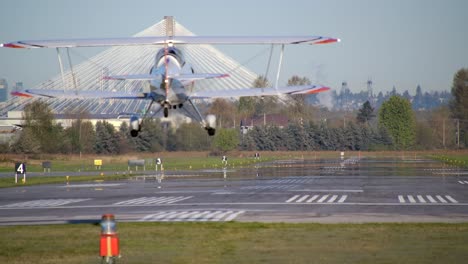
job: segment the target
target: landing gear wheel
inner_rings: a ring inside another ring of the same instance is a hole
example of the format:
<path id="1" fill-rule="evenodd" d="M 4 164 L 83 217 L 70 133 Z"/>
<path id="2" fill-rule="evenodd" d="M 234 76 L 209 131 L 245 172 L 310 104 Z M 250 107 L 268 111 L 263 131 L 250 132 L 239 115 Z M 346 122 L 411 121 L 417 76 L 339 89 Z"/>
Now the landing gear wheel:
<path id="1" fill-rule="evenodd" d="M 167 107 L 165 107 L 164 110 L 164 117 L 167 118 L 168 117 L 169 111 Z"/>
<path id="2" fill-rule="evenodd" d="M 209 136 L 214 136 L 216 131 L 216 129 L 214 128 L 208 127 L 210 128 L 206 128 L 207 131 Z"/>
<path id="3" fill-rule="evenodd" d="M 139 132 L 138 130 L 131 130 L 130 133 L 132 137 L 137 137 Z"/>

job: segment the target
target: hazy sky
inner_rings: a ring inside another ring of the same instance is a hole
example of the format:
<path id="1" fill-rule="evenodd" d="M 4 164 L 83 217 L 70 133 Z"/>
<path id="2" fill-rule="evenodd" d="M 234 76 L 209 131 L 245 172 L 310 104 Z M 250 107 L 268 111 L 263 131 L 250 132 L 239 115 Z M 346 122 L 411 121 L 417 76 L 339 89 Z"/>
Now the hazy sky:
<path id="1" fill-rule="evenodd" d="M 468 66 L 468 1 L 464 0 L 309 0 L 261 0 L 211 1 L 99 0 L 68 1 L 64 0 L 17 0 L 0 2 L 0 42 L 31 39 L 105 37 L 130 36 L 158 22 L 166 15 L 172 15 L 179 22 L 197 35 L 321 35 L 341 38 L 342 42 L 337 44 L 314 46 L 287 46 L 282 74 L 283 83 L 293 74 L 306 76 L 315 82 L 328 85 L 339 90 L 344 80 L 353 91 L 365 89 L 368 77 L 374 81 L 374 91 L 389 90 L 394 86 L 400 91 L 408 89 L 412 94 L 419 83 L 424 91 L 449 90 L 454 73 L 459 69 Z M 19 80 L 24 82 L 25 87 L 32 87 L 58 74 L 59 69 L 54 49 L 38 49 L 28 50 L 0 49 L 0 78 L 7 78 L 10 85 Z M 263 51 L 266 47 L 217 47 L 242 63 Z M 268 55 L 266 50 L 257 59 L 245 65 L 259 75 L 265 72 Z M 81 48 L 76 51 L 89 57 L 100 50 Z M 82 59 L 76 56 L 71 58 L 76 65 Z"/>

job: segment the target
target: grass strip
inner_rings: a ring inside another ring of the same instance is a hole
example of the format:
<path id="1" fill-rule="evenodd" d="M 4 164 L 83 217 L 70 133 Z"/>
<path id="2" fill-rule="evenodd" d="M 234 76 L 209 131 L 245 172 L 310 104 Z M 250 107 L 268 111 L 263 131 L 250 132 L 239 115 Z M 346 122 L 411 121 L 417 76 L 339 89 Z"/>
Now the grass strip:
<path id="1" fill-rule="evenodd" d="M 468 224 L 296 224 L 274 223 L 275 224 L 229 222 L 231 223 L 118 223 L 118 228 L 122 258 L 119 263 L 465 263 L 468 258 Z M 50 264 L 61 263 L 98 263 L 99 235 L 99 226 L 90 224 L 23 226 L 8 226 L 0 227 L 0 263 L 46 263 Z"/>

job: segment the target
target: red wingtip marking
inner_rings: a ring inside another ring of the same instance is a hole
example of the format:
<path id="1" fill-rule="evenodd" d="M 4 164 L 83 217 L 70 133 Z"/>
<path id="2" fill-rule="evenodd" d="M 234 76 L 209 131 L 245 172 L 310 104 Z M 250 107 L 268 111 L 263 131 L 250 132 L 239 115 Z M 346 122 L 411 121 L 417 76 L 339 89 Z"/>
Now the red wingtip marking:
<path id="1" fill-rule="evenodd" d="M 305 94 L 314 94 L 330 90 L 330 88 L 328 87 L 320 87 L 322 88 L 315 89 L 308 92 Z"/>
<path id="2" fill-rule="evenodd" d="M 338 39 L 329 38 L 331 39 L 320 40 L 322 41 L 315 42 L 315 44 L 324 44 L 338 42 Z"/>
<path id="3" fill-rule="evenodd" d="M 11 43 L 6 43 L 8 44 L 3 44 L 3 47 L 12 48 L 23 48 L 25 47 L 21 46 Z"/>
<path id="4" fill-rule="evenodd" d="M 12 92 L 11 95 L 15 96 L 24 97 L 31 98 L 34 96 L 25 93 L 17 92 Z"/>

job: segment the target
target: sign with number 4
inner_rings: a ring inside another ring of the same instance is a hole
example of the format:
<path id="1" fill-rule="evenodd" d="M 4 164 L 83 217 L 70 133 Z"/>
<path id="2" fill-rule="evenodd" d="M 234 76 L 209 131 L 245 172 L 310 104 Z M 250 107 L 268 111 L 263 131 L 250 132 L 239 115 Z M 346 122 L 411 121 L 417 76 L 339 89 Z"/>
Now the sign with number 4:
<path id="1" fill-rule="evenodd" d="M 20 174 L 25 174 L 26 172 L 26 164 L 24 163 L 16 163 L 15 166 L 15 173 Z"/>

